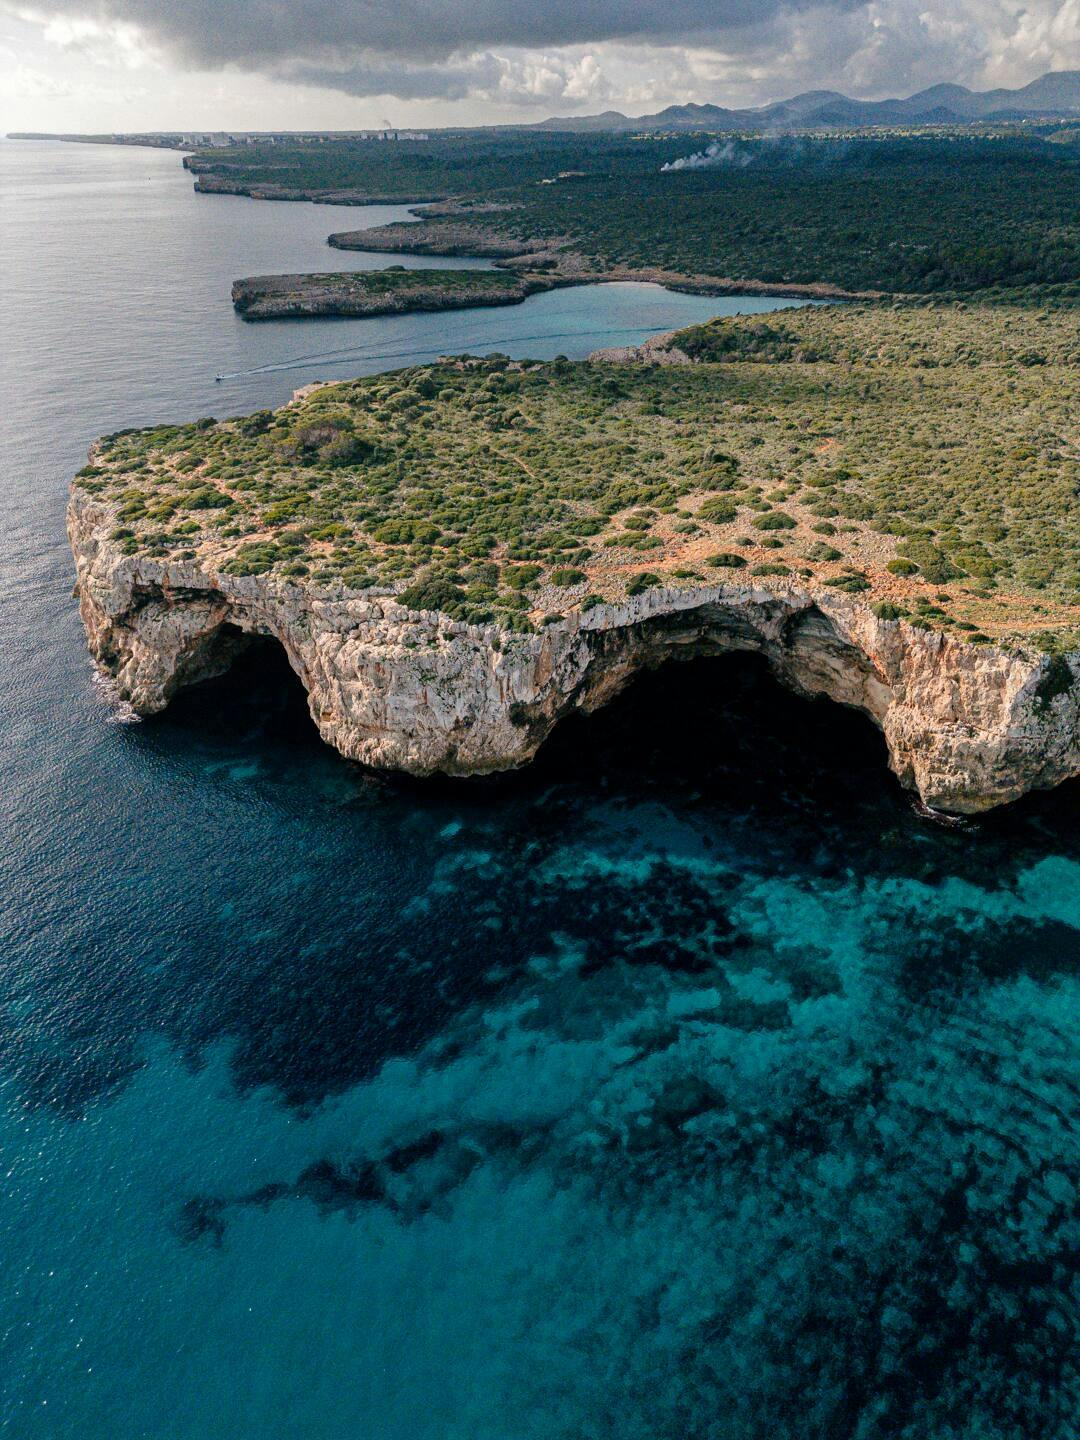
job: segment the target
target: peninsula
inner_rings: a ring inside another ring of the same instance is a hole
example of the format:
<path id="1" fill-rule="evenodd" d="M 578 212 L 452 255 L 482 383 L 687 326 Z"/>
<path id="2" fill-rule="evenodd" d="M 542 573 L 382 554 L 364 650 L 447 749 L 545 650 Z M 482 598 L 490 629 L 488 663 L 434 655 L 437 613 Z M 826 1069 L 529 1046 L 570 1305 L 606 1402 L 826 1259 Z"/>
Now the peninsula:
<path id="1" fill-rule="evenodd" d="M 877 296 L 1031 290 L 1077 282 L 1079 170 L 1057 130 L 1044 136 L 1007 126 L 992 135 L 966 129 L 920 135 L 749 135 L 723 140 L 667 134 L 500 132 L 449 134 L 405 149 L 345 142 L 203 151 L 186 159 L 200 187 L 275 199 L 400 200 L 405 193 L 424 200 L 410 222 L 336 231 L 328 237 L 332 248 L 400 255 L 478 257 L 531 282 L 568 285 L 613 281 L 650 281 L 688 293 L 866 300 Z"/>
<path id="2" fill-rule="evenodd" d="M 340 248 L 482 256 L 533 272 L 547 258 L 547 273 L 649 279 L 654 273 L 717 284 L 830 287 L 833 293 L 932 293 L 1057 284 L 1076 277 L 1079 170 L 1072 158 L 1075 148 L 1017 125 L 990 134 L 963 128 L 945 133 L 712 137 L 683 134 L 567 133 L 501 130 L 445 133 L 409 146 L 379 145 L 342 138 L 324 143 L 250 144 L 205 149 L 185 159 L 200 189 L 271 199 L 315 199 L 340 203 L 423 204 L 418 223 L 360 230 L 343 223 L 331 243 Z"/>
<path id="3" fill-rule="evenodd" d="M 1080 773 L 1080 459 L 1075 432 L 1076 312 L 1043 296 L 1041 305 L 880 302 L 712 322 L 630 353 L 577 363 L 461 359 L 305 390 L 278 412 L 105 436 L 73 484 L 68 518 L 82 615 L 95 659 L 140 715 L 160 711 L 178 688 L 222 672 L 253 635 L 275 637 L 307 689 L 312 717 L 326 741 L 360 762 L 419 773 L 484 773 L 526 763 L 562 715 L 603 705 L 641 669 L 676 656 L 759 650 L 785 685 L 861 709 L 883 729 L 893 771 L 933 808 L 973 814 Z"/>
<path id="4" fill-rule="evenodd" d="M 232 302 L 238 313 L 248 320 L 337 316 L 358 317 L 521 303 L 529 295 L 552 287 L 543 277 L 507 274 L 499 271 L 450 269 L 407 269 L 392 267 L 371 271 L 259 276 L 237 280 L 232 287 Z"/>
<path id="5" fill-rule="evenodd" d="M 499 271 L 509 271 L 536 285 L 569 285 L 631 281 L 657 283 L 675 291 L 708 295 L 759 295 L 814 299 L 874 299 L 877 291 L 854 291 L 823 281 L 758 280 L 679 271 L 640 262 L 622 263 L 583 253 L 565 238 L 514 240 L 489 227 L 484 209 L 475 216 L 460 207 L 424 207 L 420 222 L 395 223 L 357 231 L 332 233 L 327 240 L 332 248 L 382 253 L 454 257 L 473 256 L 492 260 Z M 295 278 L 310 281 L 320 277 L 304 276 Z"/>

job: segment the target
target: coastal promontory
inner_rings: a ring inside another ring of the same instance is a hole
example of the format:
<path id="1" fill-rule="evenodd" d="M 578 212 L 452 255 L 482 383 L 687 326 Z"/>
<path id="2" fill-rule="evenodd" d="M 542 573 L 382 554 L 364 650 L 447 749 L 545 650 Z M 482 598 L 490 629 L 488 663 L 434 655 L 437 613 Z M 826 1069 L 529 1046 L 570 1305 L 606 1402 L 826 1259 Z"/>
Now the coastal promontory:
<path id="1" fill-rule="evenodd" d="M 490 270 L 443 269 L 407 269 L 392 267 L 380 270 L 324 273 L 268 275 L 237 280 L 232 287 L 232 302 L 238 313 L 249 320 L 336 316 L 360 317 L 474 307 L 516 304 L 538 291 L 550 288 L 549 280 Z"/>
<path id="2" fill-rule="evenodd" d="M 602 705 L 644 668 L 692 655 L 756 650 L 790 688 L 857 708 L 882 728 L 892 770 L 931 807 L 971 814 L 1080 774 L 1080 596 L 1075 419 L 1076 334 L 1068 310 L 900 302 L 803 310 L 697 326 L 627 357 L 541 363 L 462 359 L 305 390 L 279 411 L 105 436 L 74 483 L 68 515 L 81 611 L 93 655 L 124 700 L 143 716 L 161 710 L 178 688 L 221 673 L 256 635 L 279 641 L 306 689 L 313 720 L 328 743 L 363 763 L 421 773 L 484 774 L 526 763 L 562 716 Z"/>

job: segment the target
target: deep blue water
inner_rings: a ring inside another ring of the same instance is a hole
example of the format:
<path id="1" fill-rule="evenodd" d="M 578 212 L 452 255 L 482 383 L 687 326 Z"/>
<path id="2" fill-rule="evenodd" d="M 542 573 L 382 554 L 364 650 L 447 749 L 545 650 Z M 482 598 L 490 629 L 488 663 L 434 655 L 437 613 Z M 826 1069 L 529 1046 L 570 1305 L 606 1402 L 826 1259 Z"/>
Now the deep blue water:
<path id="1" fill-rule="evenodd" d="M 1064 1440 L 1077 1434 L 1077 1064 L 1080 838 L 1075 785 L 960 830 L 927 825 L 886 773 L 881 738 L 856 715 L 787 697 L 750 659 L 694 662 L 648 676 L 604 714 L 565 726 L 527 773 L 486 783 L 417 783 L 367 775 L 318 743 L 289 669 L 271 650 L 145 725 L 120 725 L 94 688 L 73 604 L 62 526 L 66 482 L 99 430 L 278 403 L 302 380 L 381 367 L 393 352 L 499 348 L 517 354 L 583 353 L 624 328 L 668 327 L 727 307 L 637 286 L 556 292 L 513 310 L 337 324 L 243 326 L 226 302 L 234 275 L 326 264 L 322 238 L 350 212 L 194 196 L 175 156 L 148 151 L 0 144 L 2 544 L 0 986 L 0 1429 L 4 1435 L 92 1440 L 775 1440 Z M 361 333 L 368 358 L 214 384 L 213 374 L 343 347 Z"/>

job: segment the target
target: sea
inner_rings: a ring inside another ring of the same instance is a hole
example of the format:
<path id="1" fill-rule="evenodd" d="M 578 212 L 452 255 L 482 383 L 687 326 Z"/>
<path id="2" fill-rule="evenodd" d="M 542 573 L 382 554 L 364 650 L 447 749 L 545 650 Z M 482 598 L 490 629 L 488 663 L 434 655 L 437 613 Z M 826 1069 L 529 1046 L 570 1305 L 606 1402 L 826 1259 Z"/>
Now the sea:
<path id="1" fill-rule="evenodd" d="M 696 298 L 637 283 L 555 291 L 508 309 L 350 321 L 243 323 L 228 303 L 231 279 L 266 272 L 386 265 L 395 257 L 327 251 L 328 232 L 407 217 L 399 207 L 354 209 L 197 195 L 175 152 L 0 141 L 0 1436 L 41 1440 L 1072 1440 L 1077 1434 L 1080 787 L 1072 784 L 979 820 L 946 827 L 920 815 L 888 771 L 882 738 L 861 715 L 785 693 L 753 656 L 691 661 L 646 675 L 597 716 L 565 722 L 528 770 L 488 781 L 416 781 L 364 771 L 319 742 L 294 675 L 271 651 L 184 695 L 156 720 L 129 724 L 94 679 L 74 601 L 63 519 L 67 484 L 99 432 L 278 405 L 309 380 L 368 373 L 459 351 L 570 358 L 711 316 L 784 302 Z"/>

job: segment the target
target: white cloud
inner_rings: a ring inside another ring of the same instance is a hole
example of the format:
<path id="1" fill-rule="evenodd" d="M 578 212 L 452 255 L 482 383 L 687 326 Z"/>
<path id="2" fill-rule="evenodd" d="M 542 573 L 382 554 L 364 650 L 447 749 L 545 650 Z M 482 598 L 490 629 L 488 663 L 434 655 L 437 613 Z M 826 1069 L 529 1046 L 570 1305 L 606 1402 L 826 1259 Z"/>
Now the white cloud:
<path id="1" fill-rule="evenodd" d="M 1022 85 L 1047 69 L 1080 67 L 1080 0 L 670 0 L 399 0 L 375 5 L 368 0 L 29 0 L 0 0 L 0 11 L 20 18 L 9 41 L 30 75 L 18 81 L 24 90 L 73 100 L 47 128 L 79 128 L 76 89 L 82 83 L 114 94 L 115 124 L 161 129 L 192 125 L 344 127 L 375 123 L 388 108 L 401 123 L 464 124 L 536 118 L 541 113 L 582 113 L 611 106 L 635 114 L 685 100 L 743 106 L 783 99 L 803 89 L 830 88 L 869 98 L 903 94 L 945 80 L 981 87 Z M 132 106 L 131 72 L 151 69 L 156 77 L 151 95 Z M 95 100 L 93 128 L 112 128 Z"/>
<path id="2" fill-rule="evenodd" d="M 141 69 L 153 60 L 152 52 L 142 32 L 130 24 L 104 23 L 91 18 L 56 15 L 44 21 L 42 33 L 45 43 L 62 50 L 76 53 L 95 64 L 119 66 L 129 69 Z"/>
<path id="3" fill-rule="evenodd" d="M 998 23 L 990 40 L 980 77 L 990 85 L 1015 85 L 1047 70 L 1071 69 L 1080 66 L 1080 0 L 1026 0 L 1026 3 L 999 7 Z"/>

